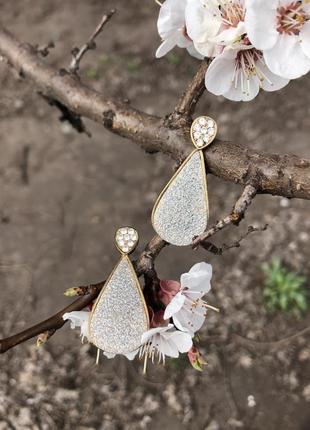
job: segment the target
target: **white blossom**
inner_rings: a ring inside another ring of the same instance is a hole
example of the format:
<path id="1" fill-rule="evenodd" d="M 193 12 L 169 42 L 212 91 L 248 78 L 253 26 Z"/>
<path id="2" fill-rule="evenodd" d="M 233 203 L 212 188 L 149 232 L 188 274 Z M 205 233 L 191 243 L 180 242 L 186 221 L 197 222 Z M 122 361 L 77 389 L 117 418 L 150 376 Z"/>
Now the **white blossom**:
<path id="1" fill-rule="evenodd" d="M 251 42 L 257 49 L 262 50 L 266 64 L 273 73 L 288 79 L 295 79 L 309 72 L 310 68 L 310 4 L 309 0 L 301 0 L 297 1 L 287 0 L 247 0 L 247 8 L 245 22 L 248 35 Z"/>
<path id="2" fill-rule="evenodd" d="M 159 34 L 162 38 L 162 42 L 156 52 L 156 57 L 161 58 L 176 46 L 183 48 L 187 48 L 190 54 L 198 58 L 202 58 L 196 51 L 190 38 L 188 38 L 185 21 L 185 11 L 187 0 L 166 0 L 163 4 L 160 9 L 157 25 Z"/>
<path id="3" fill-rule="evenodd" d="M 219 8 L 212 2 L 207 3 L 207 0 L 188 0 L 185 16 L 186 22 L 187 34 L 192 40 L 195 48 L 202 56 L 213 57 L 216 52 L 216 46 L 215 42 L 211 40 L 214 37 L 219 33 L 221 26 L 221 20 Z"/>
<path id="4" fill-rule="evenodd" d="M 261 89 L 269 92 L 279 90 L 288 84 L 289 80 L 280 77 L 270 71 L 266 65 L 261 51 L 246 46 L 242 49 L 237 50 L 227 48 L 218 56 L 213 60 L 206 73 L 205 82 L 206 88 L 212 93 L 216 95 L 221 95 L 230 100 L 235 101 L 249 101 L 254 99 L 258 94 Z"/>
<path id="5" fill-rule="evenodd" d="M 202 299 L 203 296 L 209 292 L 211 288 L 212 266 L 204 262 L 193 265 L 189 272 L 181 275 L 179 292 L 173 297 L 171 301 L 165 309 L 164 318 L 169 319 L 172 317 L 174 325 L 181 330 L 189 332 L 192 337 L 196 331 L 200 329 L 204 322 L 206 317 L 206 310 L 209 306 Z"/>
<path id="6" fill-rule="evenodd" d="M 144 356 L 145 360 L 150 357 L 154 361 L 155 356 L 159 361 L 165 362 L 165 356 L 177 358 L 179 354 L 187 352 L 191 349 L 193 344 L 191 336 L 189 333 L 176 330 L 172 323 L 162 327 L 153 328 L 143 334 L 141 341 L 142 345 L 140 349 L 140 357 Z"/>

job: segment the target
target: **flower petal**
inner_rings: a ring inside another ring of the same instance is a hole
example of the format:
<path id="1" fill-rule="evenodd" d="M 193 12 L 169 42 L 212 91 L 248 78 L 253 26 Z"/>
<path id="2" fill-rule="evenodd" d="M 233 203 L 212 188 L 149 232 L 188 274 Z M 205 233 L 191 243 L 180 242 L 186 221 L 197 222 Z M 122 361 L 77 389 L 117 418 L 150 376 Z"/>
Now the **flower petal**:
<path id="1" fill-rule="evenodd" d="M 187 32 L 189 36 L 194 42 L 203 43 L 207 42 L 210 37 L 214 37 L 218 32 L 221 26 L 221 20 L 220 11 L 217 5 L 208 4 L 207 6 L 200 1 L 194 0 L 188 0 L 187 5 L 185 11 L 185 17 Z"/>
<path id="2" fill-rule="evenodd" d="M 181 309 L 185 301 L 185 297 L 180 291 L 171 301 L 165 309 L 164 318 L 166 320 L 170 318 Z"/>
<path id="3" fill-rule="evenodd" d="M 271 71 L 275 74 L 287 79 L 295 79 L 307 73 L 310 69 L 310 58 L 307 58 L 302 49 L 301 45 L 298 40 L 298 37 L 293 35 L 280 35 L 277 42 L 273 48 L 268 50 L 264 51 L 264 58 L 267 65 Z"/>
<path id="4" fill-rule="evenodd" d="M 154 339 L 155 343 L 155 347 L 163 354 L 166 356 L 168 356 L 176 358 L 179 356 L 178 348 L 177 347 L 173 341 L 171 341 L 171 334 L 165 333 L 158 338 Z M 158 336 L 160 335 L 155 335 Z"/>
<path id="5" fill-rule="evenodd" d="M 260 82 L 261 82 L 261 86 L 263 90 L 270 92 L 279 90 L 286 86 L 289 82 L 289 79 L 286 79 L 276 75 L 270 71 L 264 63 L 263 61 L 259 60 L 259 64 L 263 77 Z"/>
<path id="6" fill-rule="evenodd" d="M 245 25 L 249 39 L 254 47 L 261 50 L 273 48 L 272 47 L 276 44 L 279 34 L 277 30 L 277 9 L 279 5 L 279 0 L 247 0 L 245 20 Z"/>
<path id="7" fill-rule="evenodd" d="M 170 340 L 176 347 L 179 352 L 183 353 L 187 352 L 192 348 L 193 344 L 191 336 L 189 333 L 187 333 L 179 331 L 174 331 L 176 332 L 173 332 L 170 338 Z"/>
<path id="8" fill-rule="evenodd" d="M 189 272 L 181 275 L 181 284 L 182 290 L 186 290 L 186 296 L 190 297 L 192 293 L 195 295 L 195 299 L 201 297 L 210 291 L 211 287 L 210 283 L 212 276 L 212 267 L 210 264 L 203 262 L 200 263 L 196 264 L 191 268 Z"/>
<path id="9" fill-rule="evenodd" d="M 139 349 L 136 350 L 125 354 L 124 354 L 128 360 L 132 361 L 136 356 L 139 351 Z"/>
<path id="10" fill-rule="evenodd" d="M 168 325 L 163 327 L 159 327 L 153 328 L 144 333 L 143 334 L 141 340 L 141 344 L 145 344 L 146 343 L 156 334 L 165 332 L 172 328 L 173 328 L 173 324 L 168 324 Z"/>
<path id="11" fill-rule="evenodd" d="M 195 332 L 196 332 L 201 328 L 205 321 L 206 317 L 206 310 L 203 306 L 199 305 L 193 306 L 186 305 L 185 307 L 181 309 L 178 313 L 173 316 L 173 321 L 176 327 L 180 330 L 188 332 L 193 336 Z"/>
<path id="12" fill-rule="evenodd" d="M 193 43 L 192 43 L 186 48 L 190 55 L 197 59 L 201 60 L 205 57 L 200 53 L 199 53 L 197 49 L 195 47 Z"/>
<path id="13" fill-rule="evenodd" d="M 252 77 L 247 78 L 240 72 L 237 80 L 235 84 L 231 86 L 230 90 L 224 94 L 224 97 L 232 101 L 250 101 L 254 99 L 258 95 L 260 87 L 259 82 L 259 78 L 255 75 L 250 76 Z"/>
<path id="14" fill-rule="evenodd" d="M 160 9 L 157 25 L 159 35 L 164 39 L 168 38 L 183 26 L 185 22 L 185 9 L 187 0 L 166 0 L 162 5 Z"/>
<path id="15" fill-rule="evenodd" d="M 245 34 L 246 32 L 244 22 L 240 21 L 237 26 L 238 27 L 228 27 L 230 28 L 224 30 L 212 39 L 213 42 L 216 43 L 227 46 L 232 45 L 238 42 L 240 42 L 241 38 L 241 36 Z"/>
<path id="16" fill-rule="evenodd" d="M 300 33 L 301 45 L 303 51 L 305 55 L 309 58 L 310 58 L 310 21 L 308 21 L 303 27 Z"/>
<path id="17" fill-rule="evenodd" d="M 70 325 L 71 329 L 78 327 L 82 328 L 81 329 L 81 335 L 84 339 L 84 337 L 89 338 L 89 333 L 88 329 L 89 325 L 89 318 L 91 313 L 87 311 L 74 311 L 72 312 L 66 313 L 63 315 L 63 319 L 66 320 L 70 320 Z"/>
<path id="18" fill-rule="evenodd" d="M 164 56 L 171 50 L 176 46 L 177 42 L 177 35 L 172 35 L 171 37 L 163 41 L 159 47 L 158 48 L 155 55 L 157 59 L 158 58 L 162 58 Z"/>
<path id="19" fill-rule="evenodd" d="M 224 51 L 223 53 L 215 58 L 210 65 L 207 71 L 205 78 L 205 83 L 207 90 L 216 95 L 222 95 L 228 92 L 231 88 L 234 76 L 235 70 L 235 55 L 233 51 Z"/>

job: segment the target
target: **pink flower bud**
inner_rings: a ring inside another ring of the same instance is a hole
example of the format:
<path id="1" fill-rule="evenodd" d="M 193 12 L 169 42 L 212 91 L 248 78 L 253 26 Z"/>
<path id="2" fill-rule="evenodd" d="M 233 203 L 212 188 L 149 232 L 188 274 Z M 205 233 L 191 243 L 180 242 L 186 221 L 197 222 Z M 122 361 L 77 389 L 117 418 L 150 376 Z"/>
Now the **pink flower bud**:
<path id="1" fill-rule="evenodd" d="M 178 292 L 179 291 L 181 286 L 179 282 L 172 280 L 161 280 L 160 283 L 159 300 L 166 306 L 167 306 Z"/>
<path id="2" fill-rule="evenodd" d="M 203 371 L 203 365 L 205 365 L 208 363 L 207 362 L 198 349 L 194 345 L 188 353 L 187 353 L 189 361 L 193 368 L 199 371 Z"/>

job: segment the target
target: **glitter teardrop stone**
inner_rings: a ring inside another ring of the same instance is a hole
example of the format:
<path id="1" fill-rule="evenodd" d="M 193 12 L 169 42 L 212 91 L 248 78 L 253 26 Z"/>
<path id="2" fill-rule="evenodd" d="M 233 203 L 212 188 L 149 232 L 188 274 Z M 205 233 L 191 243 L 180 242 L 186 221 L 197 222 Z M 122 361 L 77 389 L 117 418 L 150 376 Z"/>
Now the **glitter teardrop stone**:
<path id="1" fill-rule="evenodd" d="M 99 296 L 94 306 L 91 317 L 89 329 L 91 342 L 104 351 L 113 354 L 125 354 L 136 350 L 141 344 L 141 335 L 149 329 L 149 319 L 147 309 L 142 291 L 132 264 L 127 256 L 123 256 L 107 281 L 103 290 Z"/>
<path id="2" fill-rule="evenodd" d="M 208 220 L 208 215 L 209 211 L 208 206 L 207 186 L 204 161 L 203 155 L 201 151 L 194 151 L 185 161 L 167 185 L 159 197 L 153 209 L 152 217 L 153 227 L 162 239 L 176 246 L 185 246 L 191 244 L 194 236 L 201 234 L 206 228 Z"/>

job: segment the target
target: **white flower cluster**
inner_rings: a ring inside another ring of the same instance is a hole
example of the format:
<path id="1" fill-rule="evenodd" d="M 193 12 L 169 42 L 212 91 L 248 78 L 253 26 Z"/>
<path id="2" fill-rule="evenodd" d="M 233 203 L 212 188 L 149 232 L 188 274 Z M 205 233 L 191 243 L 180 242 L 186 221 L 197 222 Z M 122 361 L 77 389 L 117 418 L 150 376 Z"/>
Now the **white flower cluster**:
<path id="1" fill-rule="evenodd" d="M 310 68 L 310 0 L 166 0 L 161 7 L 158 20 L 158 31 L 163 41 L 155 54 L 159 59 L 176 46 L 187 49 L 191 55 L 200 58 L 206 57 L 214 58 L 206 74 L 205 82 L 207 90 L 216 95 L 221 95 L 233 101 L 248 101 L 254 99 L 258 94 L 260 89 L 267 91 L 274 91 L 283 88 L 291 79 L 295 79 L 309 72 Z"/>
<path id="2" fill-rule="evenodd" d="M 160 299 L 165 307 L 165 311 L 160 311 L 156 314 L 152 313 L 151 329 L 142 335 L 140 349 L 124 354 L 130 361 L 138 354 L 142 357 L 154 359 L 154 355 L 158 357 L 159 361 L 165 362 L 165 356 L 177 358 L 179 354 L 191 351 L 193 347 L 193 343 L 192 339 L 197 331 L 201 328 L 206 318 L 206 313 L 208 308 L 217 310 L 201 299 L 211 290 L 212 265 L 203 262 L 194 265 L 189 272 L 181 275 L 180 284 L 176 281 L 161 281 Z M 89 326 L 89 320 L 91 313 L 88 311 L 75 311 L 63 314 L 63 319 L 71 321 L 71 328 L 81 327 L 81 337 L 90 339 Z M 191 362 L 198 359 L 197 353 L 192 352 L 193 357 L 189 356 Z M 112 354 L 102 351 L 107 358 L 113 358 L 116 354 Z M 173 320 L 173 324 L 169 321 Z"/>

